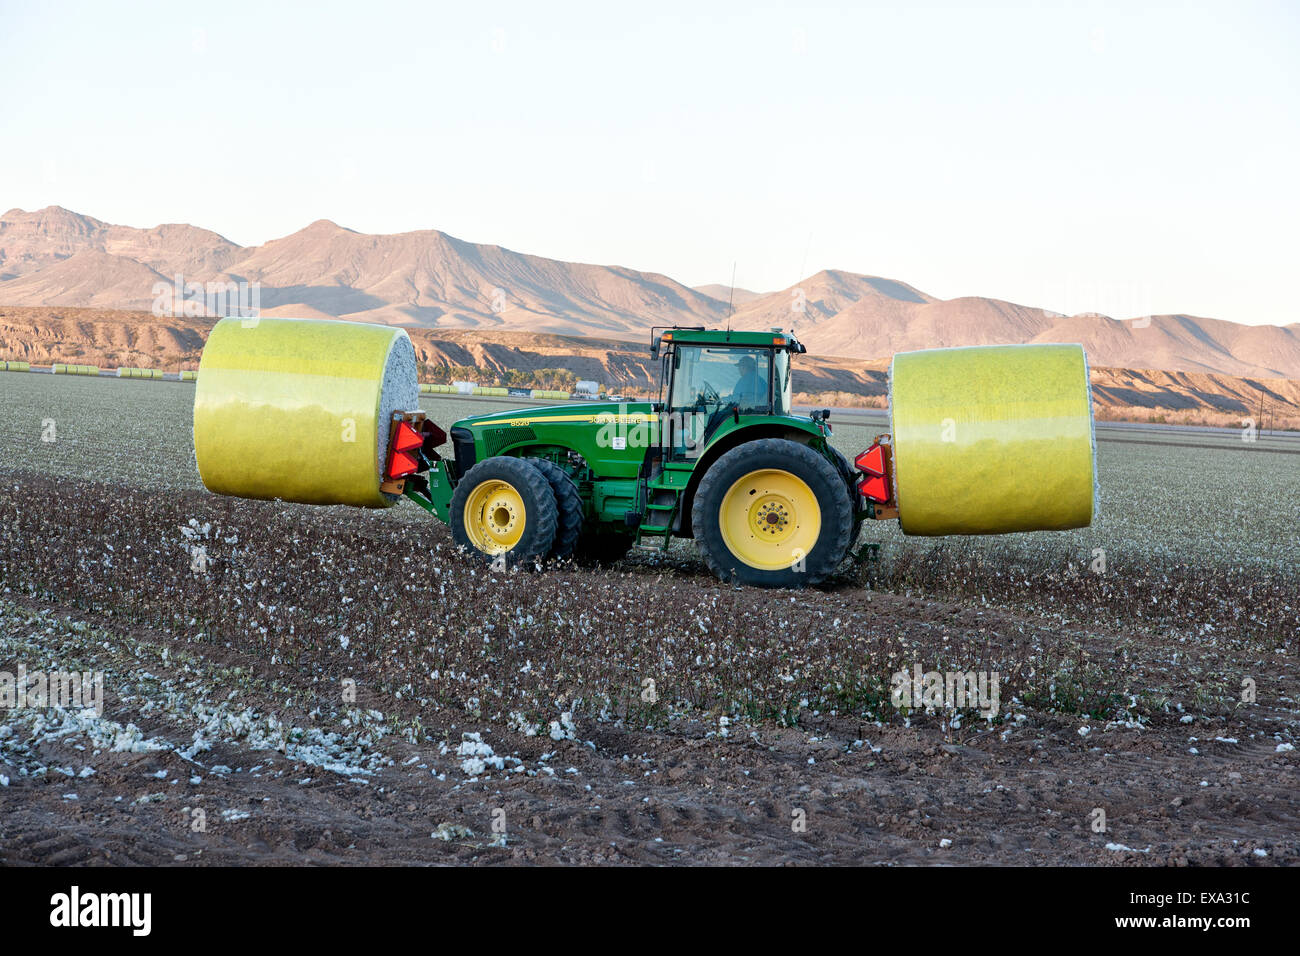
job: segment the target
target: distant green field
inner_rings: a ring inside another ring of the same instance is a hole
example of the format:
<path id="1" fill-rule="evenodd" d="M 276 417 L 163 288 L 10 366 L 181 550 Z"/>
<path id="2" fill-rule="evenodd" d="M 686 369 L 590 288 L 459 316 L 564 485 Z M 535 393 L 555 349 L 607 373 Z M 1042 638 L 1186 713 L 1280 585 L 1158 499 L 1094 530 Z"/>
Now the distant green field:
<path id="1" fill-rule="evenodd" d="M 983 539 L 1032 555 L 1046 549 L 1070 549 L 1086 560 L 1094 548 L 1105 548 L 1109 560 L 1171 560 L 1207 566 L 1261 565 L 1295 570 L 1300 563 L 1300 438 L 1267 438 L 1247 444 L 1230 433 L 1176 432 L 1172 430 L 1107 430 L 1099 436 L 1100 512 L 1092 527 L 1072 532 L 1023 534 Z M 164 488 L 201 489 L 195 466 L 191 425 L 193 386 L 106 378 L 18 374 L 0 376 L 0 471 L 11 474 L 26 472 Z M 460 417 L 534 404 L 528 400 L 422 396 L 421 404 L 444 428 Z M 849 456 L 867 446 L 886 426 L 858 416 L 832 416 L 835 443 Z M 866 525 L 868 540 L 893 541 L 902 537 L 893 521 Z M 420 511 L 403 505 L 377 516 L 377 520 L 426 520 Z M 919 547 L 929 546 L 932 539 L 908 539 Z"/>

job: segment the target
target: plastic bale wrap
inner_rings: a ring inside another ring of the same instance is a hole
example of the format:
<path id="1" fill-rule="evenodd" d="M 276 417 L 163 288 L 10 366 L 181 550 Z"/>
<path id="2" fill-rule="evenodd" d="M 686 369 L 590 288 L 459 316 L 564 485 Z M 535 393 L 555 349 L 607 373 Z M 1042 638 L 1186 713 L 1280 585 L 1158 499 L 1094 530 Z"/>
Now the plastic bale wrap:
<path id="1" fill-rule="evenodd" d="M 1092 523 L 1097 495 L 1095 440 L 1087 360 L 1082 346 L 1065 344 L 993 346 L 896 353 L 889 373 L 895 492 L 902 531 L 914 535 L 988 534 L 1083 527 Z"/>
<path id="2" fill-rule="evenodd" d="M 208 490 L 231 496 L 383 508 L 397 499 L 380 490 L 392 412 L 418 410 L 418 387 L 414 349 L 405 331 L 387 326 L 326 320 L 226 318 L 215 325 L 202 354 L 195 391 L 194 422 L 195 452 L 201 479 Z"/>

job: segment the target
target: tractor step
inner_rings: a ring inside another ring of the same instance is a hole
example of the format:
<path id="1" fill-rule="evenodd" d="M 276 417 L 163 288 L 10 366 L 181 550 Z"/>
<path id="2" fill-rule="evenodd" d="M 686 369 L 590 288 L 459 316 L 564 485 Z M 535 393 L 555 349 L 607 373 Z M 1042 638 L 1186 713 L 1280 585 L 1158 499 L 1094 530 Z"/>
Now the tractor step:
<path id="1" fill-rule="evenodd" d="M 662 551 L 667 550 L 672 533 L 673 524 L 679 509 L 682 483 L 674 483 L 673 476 L 663 470 L 650 477 L 646 484 L 646 502 L 637 531 L 636 549 L 644 551 Z"/>
<path id="2" fill-rule="evenodd" d="M 669 529 L 657 528 L 648 528 L 644 526 L 640 529 L 641 533 L 633 547 L 633 550 L 645 552 L 649 551 L 660 552 L 668 550 L 669 535 L 664 533 Z"/>

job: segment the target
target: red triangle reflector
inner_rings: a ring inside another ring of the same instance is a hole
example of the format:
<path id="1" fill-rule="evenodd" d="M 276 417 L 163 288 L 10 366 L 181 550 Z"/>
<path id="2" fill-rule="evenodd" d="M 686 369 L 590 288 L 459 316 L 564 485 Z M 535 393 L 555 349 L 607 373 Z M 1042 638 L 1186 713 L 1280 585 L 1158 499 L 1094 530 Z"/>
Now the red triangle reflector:
<path id="1" fill-rule="evenodd" d="M 413 455 L 407 452 L 394 451 L 389 469 L 389 478 L 398 478 L 415 472 L 418 467 L 418 459 Z"/>
<path id="2" fill-rule="evenodd" d="M 423 437 L 412 428 L 406 421 L 399 422 L 393 441 L 393 449 L 398 452 L 406 452 L 419 447 L 423 444 Z"/>
<path id="3" fill-rule="evenodd" d="M 860 493 L 868 499 L 881 503 L 886 503 L 889 499 L 889 488 L 884 476 L 877 475 L 864 478 L 858 485 Z"/>
<path id="4" fill-rule="evenodd" d="M 858 469 L 874 476 L 883 476 L 885 472 L 884 453 L 883 447 L 877 444 L 859 454 L 855 460 L 855 464 Z"/>

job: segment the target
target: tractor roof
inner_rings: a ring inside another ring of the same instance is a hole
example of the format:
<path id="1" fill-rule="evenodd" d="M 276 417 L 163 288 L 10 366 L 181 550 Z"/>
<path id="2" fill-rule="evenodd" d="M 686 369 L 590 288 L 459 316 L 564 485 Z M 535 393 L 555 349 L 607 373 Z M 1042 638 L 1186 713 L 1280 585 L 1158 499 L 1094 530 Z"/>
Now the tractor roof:
<path id="1" fill-rule="evenodd" d="M 804 348 L 798 341 L 793 332 L 784 332 L 778 329 L 772 329 L 764 332 L 720 329 L 688 328 L 675 327 L 664 331 L 652 339 L 651 352 L 656 355 L 661 345 L 676 344 L 702 344 L 722 347 L 731 346 L 741 348 L 766 347 L 783 347 L 796 352 L 803 352 Z"/>

